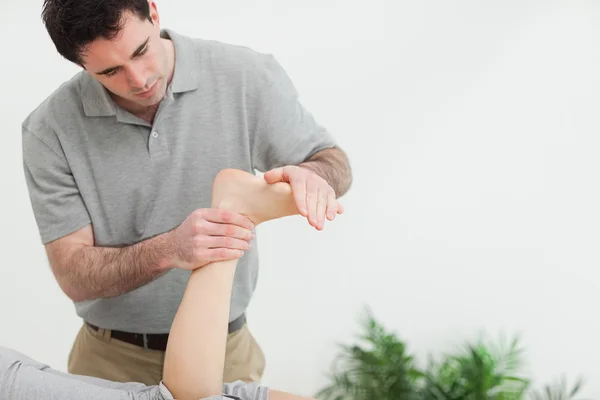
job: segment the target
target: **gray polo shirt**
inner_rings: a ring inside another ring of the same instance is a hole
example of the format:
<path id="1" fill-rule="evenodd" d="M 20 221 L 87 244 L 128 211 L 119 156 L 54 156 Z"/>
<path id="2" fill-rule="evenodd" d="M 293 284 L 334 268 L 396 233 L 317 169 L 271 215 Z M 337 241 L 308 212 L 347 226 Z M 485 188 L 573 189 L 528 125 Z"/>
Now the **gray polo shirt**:
<path id="1" fill-rule="evenodd" d="M 73 400 L 174 400 L 173 396 L 168 389 L 161 381 L 159 385 L 150 386 L 140 383 L 119 383 L 92 377 L 68 374 L 52 369 L 47 365 L 36 361 L 19 352 L 0 346 L 0 400 L 46 400 L 50 399 Z M 201 400 L 268 400 L 269 388 L 258 384 L 237 382 L 223 384 L 223 395 L 209 397 Z"/>
<path id="2" fill-rule="evenodd" d="M 101 85 L 83 70 L 63 84 L 34 110 L 22 123 L 23 164 L 32 206 L 42 242 L 47 243 L 92 223 L 96 246 L 127 246 L 175 228 L 195 209 L 211 207 L 211 184 L 218 171 L 228 168 L 262 172 L 280 166 L 299 163 L 318 151 L 335 146 L 334 139 L 299 102 L 298 94 L 287 74 L 273 56 L 240 46 L 187 37 L 166 29 L 161 34 L 172 39 L 175 49 L 175 67 L 174 76 L 152 125 L 116 105 Z M 119 296 L 75 303 L 77 314 L 87 321 L 102 328 L 144 333 L 168 333 L 186 285 L 190 272 L 174 269 L 144 286 Z M 258 273 L 257 245 L 240 258 L 235 277 L 229 320 L 237 319 L 247 308 L 256 285 Z"/>

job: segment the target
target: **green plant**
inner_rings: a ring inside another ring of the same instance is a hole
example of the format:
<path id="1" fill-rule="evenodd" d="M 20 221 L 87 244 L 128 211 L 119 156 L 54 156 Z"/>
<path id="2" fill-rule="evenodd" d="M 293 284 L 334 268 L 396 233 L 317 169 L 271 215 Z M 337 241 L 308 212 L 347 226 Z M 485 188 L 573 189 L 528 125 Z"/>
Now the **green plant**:
<path id="1" fill-rule="evenodd" d="M 369 314 L 364 322 L 365 333 L 359 336 L 359 343 L 351 346 L 341 345 L 342 351 L 333 367 L 334 371 L 330 376 L 331 384 L 324 388 L 316 396 L 328 400 L 378 400 L 417 399 L 416 394 L 417 381 L 421 376 L 421 372 L 415 367 L 413 357 L 408 354 L 404 343 L 393 334 L 388 332 Z"/>
<path id="2" fill-rule="evenodd" d="M 352 345 L 340 345 L 341 349 L 329 375 L 329 383 L 316 394 L 317 399 L 324 400 L 524 400 L 573 400 L 583 385 L 583 379 L 578 379 L 570 389 L 565 379 L 536 391 L 532 388 L 531 380 L 522 373 L 524 363 L 523 354 L 518 338 L 513 339 L 508 342 L 501 341 L 497 344 L 491 341 L 480 340 L 475 343 L 467 343 L 455 352 L 443 355 L 437 362 L 431 356 L 428 365 L 425 369 L 419 368 L 413 355 L 408 352 L 406 344 L 394 333 L 388 331 L 373 317 L 372 312 L 368 312 L 362 323 L 363 333 L 359 335 L 359 341 Z"/>
<path id="3" fill-rule="evenodd" d="M 569 388 L 565 377 L 563 376 L 560 380 L 553 383 L 554 384 L 547 385 L 542 389 L 536 390 L 531 392 L 531 400 L 574 400 L 576 394 L 578 394 L 583 386 L 584 380 L 580 377 L 577 379 L 571 388 Z"/>
<path id="4" fill-rule="evenodd" d="M 491 343 L 487 344 L 482 341 L 476 344 L 466 344 L 464 348 L 454 354 L 446 355 L 440 363 L 431 363 L 424 376 L 421 392 L 423 400 L 492 400 L 516 400 L 522 398 L 529 385 L 529 380 L 519 375 L 519 371 L 522 364 L 521 351 L 518 341 L 515 337 L 507 348 L 502 347 L 494 351 Z"/>

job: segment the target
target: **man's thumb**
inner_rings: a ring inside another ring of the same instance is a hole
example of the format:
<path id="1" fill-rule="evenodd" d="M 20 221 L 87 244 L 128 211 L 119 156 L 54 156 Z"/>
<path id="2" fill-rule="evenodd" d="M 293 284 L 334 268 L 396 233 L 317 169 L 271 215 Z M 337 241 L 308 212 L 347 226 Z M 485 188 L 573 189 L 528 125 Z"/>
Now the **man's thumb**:
<path id="1" fill-rule="evenodd" d="M 276 168 L 269 171 L 264 174 L 264 179 L 270 184 L 283 181 L 283 168 Z"/>

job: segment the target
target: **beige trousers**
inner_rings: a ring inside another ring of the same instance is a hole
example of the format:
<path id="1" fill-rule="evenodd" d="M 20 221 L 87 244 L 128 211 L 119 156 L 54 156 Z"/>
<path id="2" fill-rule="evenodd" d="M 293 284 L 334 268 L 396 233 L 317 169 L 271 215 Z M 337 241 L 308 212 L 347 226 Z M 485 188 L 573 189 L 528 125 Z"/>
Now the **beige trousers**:
<path id="1" fill-rule="evenodd" d="M 68 361 L 68 373 L 96 377 L 117 382 L 139 382 L 149 385 L 157 385 L 162 379 L 165 354 L 163 351 L 146 349 L 135 345 L 111 338 L 109 330 L 99 329 L 97 332 L 84 323 L 74 342 Z M 240 379 L 245 382 L 260 382 L 265 368 L 265 358 L 262 350 L 249 330 L 246 324 L 241 329 L 228 335 L 223 379 L 226 384 Z"/>

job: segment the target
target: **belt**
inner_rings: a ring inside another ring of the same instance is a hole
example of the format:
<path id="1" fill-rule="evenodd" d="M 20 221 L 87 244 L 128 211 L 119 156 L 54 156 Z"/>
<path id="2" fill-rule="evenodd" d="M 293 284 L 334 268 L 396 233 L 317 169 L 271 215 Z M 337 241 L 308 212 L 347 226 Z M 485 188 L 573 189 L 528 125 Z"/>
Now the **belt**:
<path id="1" fill-rule="evenodd" d="M 155 350 L 166 351 L 169 334 L 168 333 L 162 334 L 148 334 L 134 333 L 115 330 L 110 330 L 110 337 L 119 340 L 148 349 Z M 228 333 L 232 333 L 241 329 L 246 322 L 245 313 L 228 324 Z M 98 331 L 100 328 L 92 324 L 86 322 L 86 324 L 95 331 Z"/>

